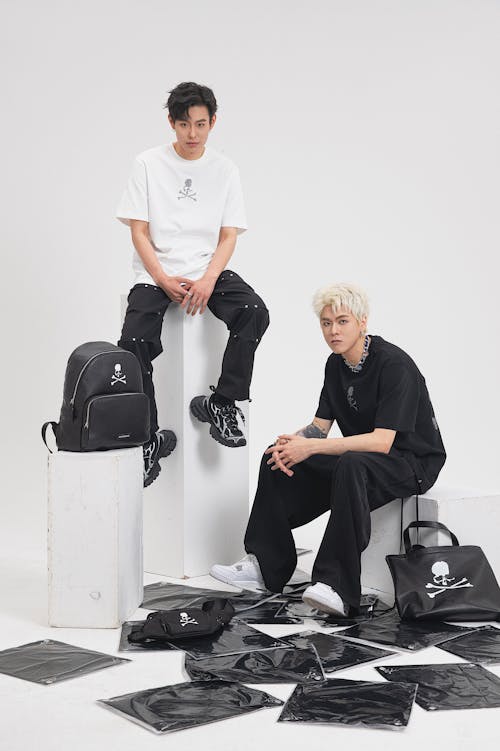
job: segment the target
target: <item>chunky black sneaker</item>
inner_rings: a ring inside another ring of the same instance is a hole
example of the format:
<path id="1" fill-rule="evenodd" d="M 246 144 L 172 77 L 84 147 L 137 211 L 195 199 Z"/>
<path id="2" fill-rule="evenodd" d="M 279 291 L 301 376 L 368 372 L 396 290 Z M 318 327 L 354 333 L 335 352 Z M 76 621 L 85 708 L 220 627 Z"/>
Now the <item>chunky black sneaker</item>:
<path id="1" fill-rule="evenodd" d="M 199 420 L 210 424 L 210 434 L 216 441 L 225 446 L 230 447 L 241 447 L 246 445 L 246 439 L 238 424 L 238 414 L 244 425 L 244 417 L 240 408 L 235 406 L 234 403 L 221 404 L 214 400 L 213 396 L 208 397 L 204 395 L 200 395 L 193 398 L 190 404 L 190 410 L 193 416 Z"/>
<path id="2" fill-rule="evenodd" d="M 170 455 L 175 448 L 177 441 L 175 434 L 170 430 L 162 430 L 156 432 L 148 443 L 143 445 L 144 471 L 144 487 L 149 486 L 158 476 L 161 470 L 159 460 Z"/>

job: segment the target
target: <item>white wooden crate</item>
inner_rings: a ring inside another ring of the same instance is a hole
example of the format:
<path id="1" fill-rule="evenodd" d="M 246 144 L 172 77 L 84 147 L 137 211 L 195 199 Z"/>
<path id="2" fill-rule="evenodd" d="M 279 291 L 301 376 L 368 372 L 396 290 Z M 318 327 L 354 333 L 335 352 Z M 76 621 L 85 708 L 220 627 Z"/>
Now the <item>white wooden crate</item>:
<path id="1" fill-rule="evenodd" d="M 108 451 L 83 453 L 69 452 L 57 452 L 49 455 L 48 470 L 48 560 L 49 586 L 49 622 L 50 626 L 90 628 L 115 628 L 132 615 L 143 599 L 142 514 L 142 447 Z"/>
<path id="2" fill-rule="evenodd" d="M 161 462 L 162 470 L 157 480 L 145 490 L 144 517 L 144 554 L 145 570 L 156 574 L 180 578 L 207 574 L 213 563 L 230 563 L 244 555 L 243 539 L 249 512 L 249 447 L 229 448 L 218 444 L 209 434 L 209 425 L 192 417 L 189 410 L 190 401 L 196 394 L 210 394 L 209 384 L 217 385 L 228 334 L 225 324 L 214 317 L 208 309 L 202 315 L 188 316 L 180 306 L 172 304 L 166 311 L 162 335 L 163 353 L 153 362 L 155 387 L 160 429 L 169 428 L 175 432 L 178 442 L 175 451 Z M 247 441 L 249 431 L 247 403 L 240 403 L 245 415 Z M 122 317 L 126 308 L 126 297 L 122 301 Z"/>

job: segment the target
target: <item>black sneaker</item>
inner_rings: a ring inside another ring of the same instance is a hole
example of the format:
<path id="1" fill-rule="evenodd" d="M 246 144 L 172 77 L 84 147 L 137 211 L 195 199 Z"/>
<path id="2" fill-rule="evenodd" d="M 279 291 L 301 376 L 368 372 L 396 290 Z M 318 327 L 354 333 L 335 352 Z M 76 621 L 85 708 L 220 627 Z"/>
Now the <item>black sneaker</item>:
<path id="1" fill-rule="evenodd" d="M 159 460 L 170 455 L 175 448 L 177 441 L 175 434 L 170 430 L 162 430 L 156 432 L 148 443 L 143 445 L 144 471 L 144 487 L 149 486 L 158 476 L 161 470 Z"/>
<path id="2" fill-rule="evenodd" d="M 238 413 L 244 425 L 244 417 L 240 408 L 235 406 L 234 403 L 221 404 L 214 400 L 212 396 L 199 395 L 193 398 L 190 404 L 190 410 L 193 416 L 199 420 L 210 424 L 210 434 L 216 441 L 225 446 L 230 447 L 241 447 L 246 445 L 246 439 L 238 424 Z"/>

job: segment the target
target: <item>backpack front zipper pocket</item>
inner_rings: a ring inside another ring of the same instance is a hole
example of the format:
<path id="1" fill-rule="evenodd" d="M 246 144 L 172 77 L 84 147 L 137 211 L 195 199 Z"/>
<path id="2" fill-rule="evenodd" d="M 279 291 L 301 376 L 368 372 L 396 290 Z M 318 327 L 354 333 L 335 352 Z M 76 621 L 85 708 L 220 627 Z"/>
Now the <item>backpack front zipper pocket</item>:
<path id="1" fill-rule="evenodd" d="M 91 398 L 85 404 L 85 421 L 82 428 L 81 441 L 81 450 L 86 451 L 93 451 L 103 449 L 122 448 L 143 445 L 149 438 L 149 399 L 144 393 L 127 393 L 99 395 Z"/>

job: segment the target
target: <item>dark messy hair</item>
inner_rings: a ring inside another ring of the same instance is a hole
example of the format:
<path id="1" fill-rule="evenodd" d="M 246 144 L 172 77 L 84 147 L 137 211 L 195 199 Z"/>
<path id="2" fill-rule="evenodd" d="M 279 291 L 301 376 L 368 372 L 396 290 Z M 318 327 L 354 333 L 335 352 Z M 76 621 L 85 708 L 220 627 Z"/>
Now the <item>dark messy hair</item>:
<path id="1" fill-rule="evenodd" d="M 168 109 L 170 115 L 174 122 L 178 120 L 186 120 L 188 117 L 188 111 L 191 106 L 206 106 L 208 110 L 210 122 L 211 121 L 217 109 L 217 103 L 213 92 L 209 87 L 192 82 L 184 82 L 179 84 L 169 92 L 170 95 L 164 107 Z"/>

